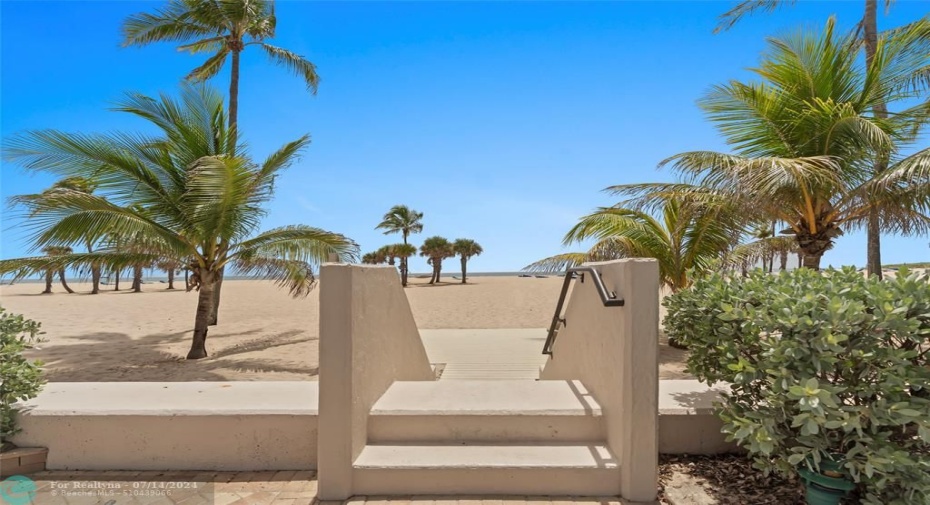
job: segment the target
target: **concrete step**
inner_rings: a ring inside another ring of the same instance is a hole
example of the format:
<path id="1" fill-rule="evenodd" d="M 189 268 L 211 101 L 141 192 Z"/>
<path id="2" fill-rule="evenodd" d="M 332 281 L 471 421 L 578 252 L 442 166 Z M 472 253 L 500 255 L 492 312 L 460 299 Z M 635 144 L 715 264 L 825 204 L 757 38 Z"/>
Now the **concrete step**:
<path id="1" fill-rule="evenodd" d="M 354 463 L 353 481 L 355 493 L 365 495 L 542 495 L 567 496 L 614 496 L 619 494 L 619 476 L 617 459 L 604 444 L 551 444 L 547 445 L 367 445 Z"/>
<path id="2" fill-rule="evenodd" d="M 600 407 L 579 381 L 492 380 L 475 381 L 395 382 L 373 406 L 368 422 L 368 442 L 374 444 L 397 443 L 444 443 L 448 444 L 476 442 L 588 442 L 605 440 L 605 430 Z"/>

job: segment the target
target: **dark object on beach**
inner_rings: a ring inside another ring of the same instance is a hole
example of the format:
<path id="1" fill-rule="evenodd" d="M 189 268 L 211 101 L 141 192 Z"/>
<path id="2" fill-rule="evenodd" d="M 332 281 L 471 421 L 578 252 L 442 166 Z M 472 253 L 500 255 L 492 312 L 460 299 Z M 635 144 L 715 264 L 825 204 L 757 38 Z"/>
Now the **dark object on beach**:
<path id="1" fill-rule="evenodd" d="M 518 276 L 522 278 L 530 278 L 534 276 L 527 274 L 522 274 Z"/>
<path id="2" fill-rule="evenodd" d="M 537 278 L 548 278 L 548 276 L 538 275 L 534 276 Z"/>

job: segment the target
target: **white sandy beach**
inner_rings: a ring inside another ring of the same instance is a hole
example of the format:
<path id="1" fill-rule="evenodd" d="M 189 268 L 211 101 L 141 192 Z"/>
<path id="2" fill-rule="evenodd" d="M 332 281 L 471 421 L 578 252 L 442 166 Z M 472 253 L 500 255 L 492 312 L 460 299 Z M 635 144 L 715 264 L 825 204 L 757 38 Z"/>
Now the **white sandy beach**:
<path id="1" fill-rule="evenodd" d="M 3 308 L 41 322 L 47 341 L 31 354 L 45 362 L 46 376 L 50 381 L 316 380 L 318 367 L 318 290 L 306 298 L 294 299 L 269 281 L 232 280 L 224 283 L 219 325 L 210 329 L 207 344 L 209 358 L 192 362 L 183 359 L 189 347 L 197 296 L 182 289 L 167 292 L 165 283 L 144 284 L 143 293 L 113 292 L 108 285 L 100 295 L 89 295 L 90 284 L 69 282 L 76 293 L 69 296 L 57 282 L 52 295 L 42 295 L 43 283 L 24 283 L 0 288 Z M 416 322 L 421 329 L 452 328 L 543 328 L 549 325 L 562 283 L 561 277 L 527 278 L 511 277 L 472 277 L 466 286 L 452 282 L 430 287 L 424 279 L 411 279 L 413 285 L 406 290 Z M 684 378 L 681 351 L 661 346 L 661 378 Z"/>

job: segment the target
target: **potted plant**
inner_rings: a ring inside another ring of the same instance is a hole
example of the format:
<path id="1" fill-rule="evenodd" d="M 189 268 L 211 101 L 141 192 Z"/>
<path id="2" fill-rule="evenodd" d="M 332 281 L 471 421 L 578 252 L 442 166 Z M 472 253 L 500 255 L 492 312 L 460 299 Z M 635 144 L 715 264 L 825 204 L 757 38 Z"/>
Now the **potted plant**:
<path id="1" fill-rule="evenodd" d="M 44 469 L 47 452 L 45 448 L 17 448 L 11 438 L 19 431 L 16 416 L 19 409 L 16 403 L 36 397 L 42 386 L 40 362 L 30 360 L 23 356 L 23 352 L 34 347 L 40 340 L 40 323 L 26 319 L 21 315 L 9 314 L 0 306 L 0 474 L 4 477 L 11 475 L 30 473 Z"/>
<path id="2" fill-rule="evenodd" d="M 802 466 L 797 469 L 805 487 L 805 494 L 808 505 L 839 505 L 842 499 L 857 486 L 845 471 L 841 462 L 826 459 L 822 459 L 819 464 L 819 470 L 808 460 L 810 468 Z"/>

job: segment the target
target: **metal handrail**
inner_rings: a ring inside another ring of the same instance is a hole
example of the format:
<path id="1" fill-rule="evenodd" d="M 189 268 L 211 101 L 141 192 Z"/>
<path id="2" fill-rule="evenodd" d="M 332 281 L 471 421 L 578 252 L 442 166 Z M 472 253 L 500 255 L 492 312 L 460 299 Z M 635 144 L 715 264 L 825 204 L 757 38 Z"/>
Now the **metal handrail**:
<path id="1" fill-rule="evenodd" d="M 589 273 L 594 282 L 595 287 L 602 302 L 605 307 L 620 306 L 624 306 L 625 302 L 623 298 L 617 298 L 616 292 L 608 291 L 605 286 L 599 272 L 594 267 L 588 266 L 567 268 L 564 280 L 557 306 L 551 323 L 543 350 L 543 354 L 552 356 L 552 349 L 558 330 L 558 325 L 567 323 L 565 319 L 561 317 L 562 310 L 567 293 L 572 280 L 579 274 L 582 284 L 584 281 L 584 273 Z"/>

